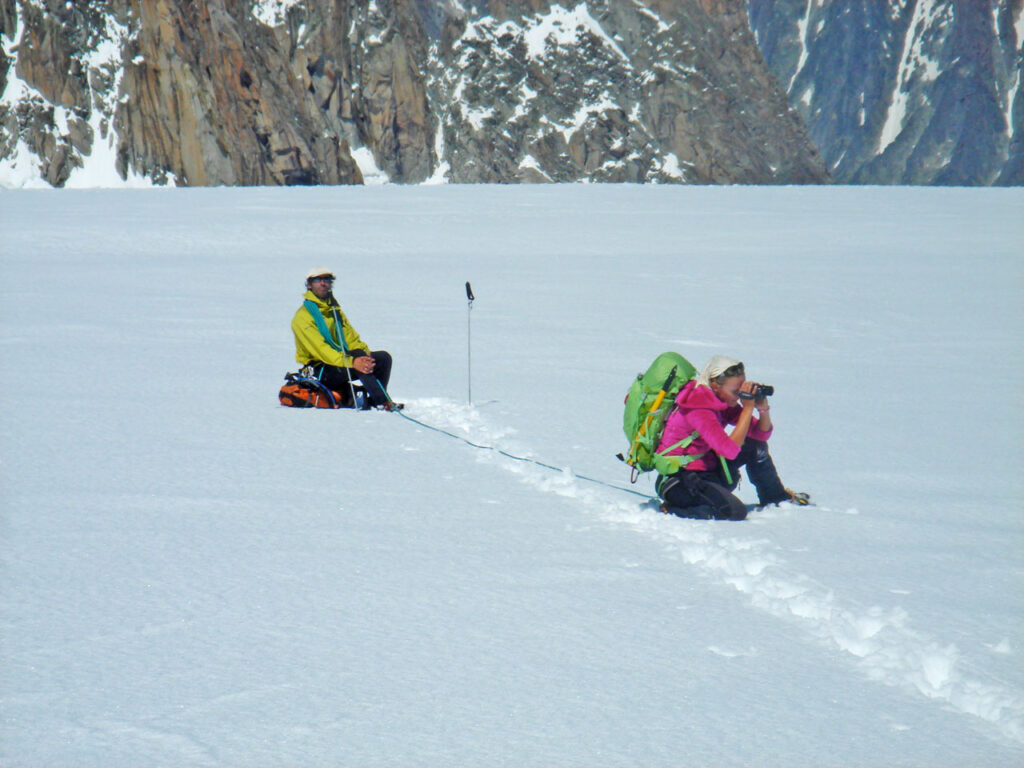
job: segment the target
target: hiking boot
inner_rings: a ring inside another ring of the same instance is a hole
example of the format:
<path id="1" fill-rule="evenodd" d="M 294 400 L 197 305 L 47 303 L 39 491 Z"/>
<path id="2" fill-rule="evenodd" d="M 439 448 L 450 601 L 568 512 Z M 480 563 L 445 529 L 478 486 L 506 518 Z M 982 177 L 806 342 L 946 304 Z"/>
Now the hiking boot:
<path id="1" fill-rule="evenodd" d="M 800 506 L 805 506 L 812 505 L 809 494 L 800 492 L 795 492 L 789 489 L 783 488 L 780 497 L 759 501 L 755 508 L 762 509 L 771 506 L 776 506 L 782 503 L 791 503 Z"/>
<path id="2" fill-rule="evenodd" d="M 700 505 L 682 508 L 670 505 L 666 502 L 659 505 L 659 510 L 664 514 L 686 519 L 707 520 L 716 519 L 710 507 L 706 505 Z"/>
<path id="3" fill-rule="evenodd" d="M 405 407 L 404 403 L 390 401 L 377 407 L 382 410 L 389 412 L 402 410 Z"/>
<path id="4" fill-rule="evenodd" d="M 785 489 L 790 498 L 789 501 L 799 506 L 807 506 L 812 504 L 808 493 L 800 492 L 795 492 L 789 489 Z"/>

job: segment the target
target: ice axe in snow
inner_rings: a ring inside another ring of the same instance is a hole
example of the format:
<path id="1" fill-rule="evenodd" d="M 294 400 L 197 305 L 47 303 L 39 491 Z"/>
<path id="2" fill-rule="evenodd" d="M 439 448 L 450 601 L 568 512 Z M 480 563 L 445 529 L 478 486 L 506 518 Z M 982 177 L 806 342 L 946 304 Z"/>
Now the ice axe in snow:
<path id="1" fill-rule="evenodd" d="M 467 304 L 467 395 L 468 403 L 472 405 L 471 374 L 471 311 L 475 298 L 469 281 L 466 281 L 465 286 L 468 303 Z"/>

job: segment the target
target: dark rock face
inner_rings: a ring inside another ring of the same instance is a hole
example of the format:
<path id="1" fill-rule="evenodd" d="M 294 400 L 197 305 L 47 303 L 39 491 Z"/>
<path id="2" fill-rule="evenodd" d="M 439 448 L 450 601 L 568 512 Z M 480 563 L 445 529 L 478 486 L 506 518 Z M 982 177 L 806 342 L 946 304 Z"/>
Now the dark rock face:
<path id="1" fill-rule="evenodd" d="M 732 183 L 819 183 L 830 179 L 799 115 L 791 110 L 756 45 L 742 0 L 592 0 L 570 9 L 541 0 L 497 0 L 467 9 L 450 0 L 214 0 L 198 3 L 167 0 L 0 1 L 0 184 L 16 164 L 24 177 L 27 156 L 45 182 L 61 187 L 81 168 L 106 162 L 121 176 L 190 185 L 325 184 L 362 183 L 360 166 L 380 169 L 391 181 L 516 182 L 567 181 Z"/>
<path id="2" fill-rule="evenodd" d="M 747 0 L 751 23 L 766 60 L 789 95 L 790 104 L 802 114 L 836 181 L 851 183 L 976 185 L 1024 183 L 1024 97 L 1020 88 L 1022 66 L 1022 0 L 858 0 L 854 2 L 819 2 L 815 0 Z"/>

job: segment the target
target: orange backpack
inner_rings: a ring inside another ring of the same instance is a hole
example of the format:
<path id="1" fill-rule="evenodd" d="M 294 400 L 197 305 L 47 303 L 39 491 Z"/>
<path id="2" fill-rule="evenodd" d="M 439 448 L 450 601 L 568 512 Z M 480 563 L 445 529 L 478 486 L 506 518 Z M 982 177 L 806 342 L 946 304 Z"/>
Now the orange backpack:
<path id="1" fill-rule="evenodd" d="M 294 373 L 289 373 L 285 375 L 286 383 L 280 388 L 279 399 L 282 405 L 290 407 L 311 408 L 325 408 L 332 409 L 353 407 L 351 396 L 330 389 L 319 380 Z M 362 392 L 360 386 L 356 391 L 357 399 Z"/>

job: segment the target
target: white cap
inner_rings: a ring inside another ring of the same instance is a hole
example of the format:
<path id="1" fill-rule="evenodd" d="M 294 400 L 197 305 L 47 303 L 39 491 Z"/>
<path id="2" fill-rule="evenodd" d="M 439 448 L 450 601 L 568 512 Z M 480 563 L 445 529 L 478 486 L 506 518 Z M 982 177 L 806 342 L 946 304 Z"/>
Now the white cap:
<path id="1" fill-rule="evenodd" d="M 336 278 L 330 268 L 324 267 L 315 267 L 307 273 L 306 278 L 307 282 L 315 277 L 328 276 L 332 278 Z"/>

